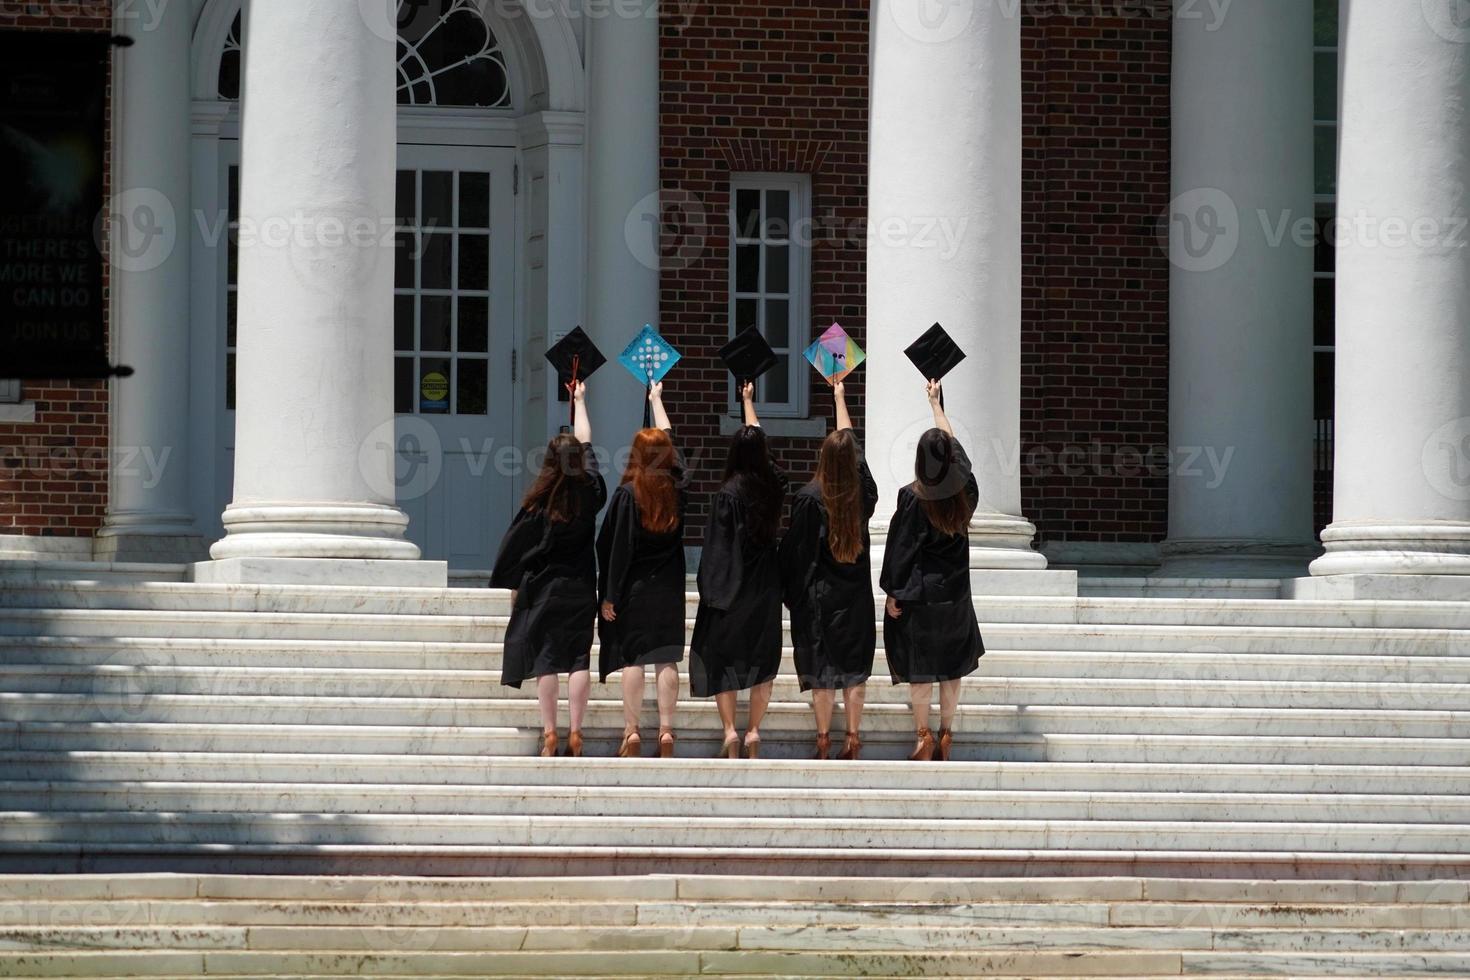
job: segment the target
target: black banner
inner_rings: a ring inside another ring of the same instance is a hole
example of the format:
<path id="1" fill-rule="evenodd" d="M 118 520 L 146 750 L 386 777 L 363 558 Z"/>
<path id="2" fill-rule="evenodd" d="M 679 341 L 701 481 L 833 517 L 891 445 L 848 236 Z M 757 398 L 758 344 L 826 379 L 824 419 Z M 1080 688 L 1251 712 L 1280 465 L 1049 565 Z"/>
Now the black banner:
<path id="1" fill-rule="evenodd" d="M 0 31 L 0 378 L 96 378 L 116 373 L 108 365 L 104 325 L 103 262 L 97 231 L 103 204 L 104 149 L 110 37 L 96 34 Z"/>

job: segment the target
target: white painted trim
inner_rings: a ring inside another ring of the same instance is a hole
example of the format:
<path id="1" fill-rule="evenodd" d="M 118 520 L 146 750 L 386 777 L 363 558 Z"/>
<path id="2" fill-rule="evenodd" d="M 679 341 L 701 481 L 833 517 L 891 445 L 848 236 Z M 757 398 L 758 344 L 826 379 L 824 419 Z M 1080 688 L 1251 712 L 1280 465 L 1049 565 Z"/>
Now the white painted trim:
<path id="1" fill-rule="evenodd" d="M 21 383 L 19 379 L 2 379 L 0 383 L 0 404 L 13 404 L 21 401 Z"/>
<path id="2" fill-rule="evenodd" d="M 777 417 L 769 418 L 762 416 L 760 426 L 768 436 L 783 438 L 823 438 L 827 435 L 829 420 L 825 418 L 785 418 Z M 728 415 L 720 415 L 720 435 L 728 436 L 739 430 L 743 424 L 739 418 Z"/>

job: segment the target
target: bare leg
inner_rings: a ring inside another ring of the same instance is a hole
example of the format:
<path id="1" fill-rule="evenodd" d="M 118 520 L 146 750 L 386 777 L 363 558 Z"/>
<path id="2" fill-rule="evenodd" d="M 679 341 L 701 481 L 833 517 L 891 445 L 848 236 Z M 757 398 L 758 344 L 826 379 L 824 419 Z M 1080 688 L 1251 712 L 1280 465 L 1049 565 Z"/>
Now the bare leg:
<path id="1" fill-rule="evenodd" d="M 916 683 L 910 685 L 910 702 L 916 730 L 928 728 L 932 696 L 932 683 Z"/>
<path id="2" fill-rule="evenodd" d="M 544 732 L 555 731 L 557 727 L 557 717 L 559 686 L 559 680 L 558 675 L 551 673 L 542 675 L 537 678 L 538 699 L 542 724 Z"/>
<path id="3" fill-rule="evenodd" d="M 569 709 L 570 713 L 570 732 L 580 732 L 588 702 L 590 687 L 590 670 L 581 670 L 570 674 L 568 684 Z"/>
<path id="4" fill-rule="evenodd" d="M 865 701 L 866 684 L 859 684 L 845 689 L 844 698 L 844 705 L 846 721 L 846 731 L 850 733 L 858 733 L 861 729 L 861 719 Z"/>
<path id="5" fill-rule="evenodd" d="M 940 728 L 946 730 L 952 729 L 959 699 L 962 679 L 943 681 L 940 687 L 940 711 L 941 715 Z"/>
<path id="6" fill-rule="evenodd" d="M 678 667 L 675 663 L 658 664 L 655 675 L 656 681 L 659 721 L 660 729 L 673 729 L 679 689 L 679 676 Z"/>
<path id="7" fill-rule="evenodd" d="M 772 696 L 773 682 L 768 681 L 751 688 L 750 695 L 749 718 L 747 732 L 747 738 L 752 731 L 759 736 L 759 725 L 766 711 Z"/>
<path id="8" fill-rule="evenodd" d="M 640 726 L 640 718 L 645 689 L 645 672 L 642 666 L 629 666 L 621 671 L 623 699 L 623 707 L 625 724 L 624 735 L 638 730 Z"/>
<path id="9" fill-rule="evenodd" d="M 812 702 L 815 715 L 817 732 L 820 734 L 829 732 L 835 705 L 835 691 L 828 689 L 814 689 L 812 693 Z"/>
<path id="10" fill-rule="evenodd" d="M 715 695 L 716 702 L 726 741 L 736 737 L 736 714 L 738 691 L 725 691 Z"/>

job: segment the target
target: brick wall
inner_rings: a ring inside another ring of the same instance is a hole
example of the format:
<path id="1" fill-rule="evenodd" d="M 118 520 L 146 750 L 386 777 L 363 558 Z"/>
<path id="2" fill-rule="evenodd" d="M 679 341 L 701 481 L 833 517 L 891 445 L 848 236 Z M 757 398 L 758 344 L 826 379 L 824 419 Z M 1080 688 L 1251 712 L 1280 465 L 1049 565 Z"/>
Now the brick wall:
<path id="1" fill-rule="evenodd" d="M 1167 475 L 1145 470 L 1147 453 L 1167 446 L 1167 255 L 1158 245 L 1155 226 L 1169 199 L 1169 21 L 1167 0 L 1038 2 L 1023 20 L 1024 230 L 1023 387 L 1023 507 L 1039 527 L 1039 540 L 1152 541 L 1166 534 Z M 732 170 L 798 171 L 813 175 L 813 213 L 823 230 L 812 252 L 812 326 L 839 320 L 863 342 L 868 5 L 819 0 L 784 4 L 706 3 L 664 24 L 662 38 L 662 187 L 673 203 L 667 216 L 661 314 L 664 332 L 687 353 L 670 400 L 675 423 L 699 459 L 697 501 L 716 485 L 725 447 L 714 416 L 724 409 L 724 372 L 715 355 L 727 332 L 727 185 Z M 813 470 L 817 440 L 777 439 L 778 457 L 797 480 Z M 813 377 L 812 414 L 831 411 L 824 385 Z M 1113 12 L 1111 17 L 1087 16 L 1092 7 Z"/>
<path id="2" fill-rule="evenodd" d="M 1169 0 L 1141 0 L 1123 5 L 1113 0 L 1071 0 L 1064 4 L 1036 3 L 1038 12 L 1055 5 L 1067 13 L 1028 17 L 1023 27 L 1024 201 L 1022 372 L 1022 502 L 1042 541 L 1116 542 L 1161 540 L 1167 532 L 1168 479 L 1159 454 L 1168 448 L 1168 259 L 1156 233 L 1169 201 L 1171 24 Z M 1123 16 L 1086 16 L 1090 9 L 1127 10 Z"/>
<path id="3" fill-rule="evenodd" d="M 718 414 L 727 413 L 726 372 L 716 353 L 728 336 L 728 187 L 734 172 L 808 173 L 812 184 L 811 325 L 839 321 L 863 344 L 865 246 L 859 228 L 866 211 L 868 13 L 865 5 L 843 0 L 767 3 L 703 2 L 684 12 L 664 14 L 660 55 L 662 188 L 666 200 L 665 263 L 661 287 L 661 330 L 685 354 L 668 399 L 672 419 L 697 472 L 691 530 L 696 539 L 709 497 L 722 475 L 727 437 L 720 436 Z M 776 456 L 795 482 L 807 480 L 814 469 L 820 439 L 775 438 Z M 809 372 L 811 413 L 831 415 L 831 401 L 824 381 Z M 861 371 L 848 392 L 855 417 L 861 414 Z"/>
<path id="4" fill-rule="evenodd" d="M 0 534 L 33 534 L 75 537 L 91 535 L 101 524 L 106 509 L 108 437 L 108 396 L 106 382 L 25 380 L 22 384 L 22 399 L 35 402 L 35 421 L 25 424 L 0 422 Z M 112 30 L 111 4 L 103 0 L 19 3 L 0 0 L 0 30 L 69 30 L 106 33 Z M 104 199 L 110 193 L 111 149 L 110 138 L 105 146 Z M 107 272 L 104 264 L 104 311 L 107 307 Z"/>

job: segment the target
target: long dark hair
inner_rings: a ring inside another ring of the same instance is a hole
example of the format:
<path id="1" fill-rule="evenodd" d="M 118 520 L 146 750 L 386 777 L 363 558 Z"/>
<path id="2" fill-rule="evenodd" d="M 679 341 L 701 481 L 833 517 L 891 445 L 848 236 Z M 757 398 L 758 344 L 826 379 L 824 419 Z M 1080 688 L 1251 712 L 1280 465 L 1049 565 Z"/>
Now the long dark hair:
<path id="1" fill-rule="evenodd" d="M 834 559 L 843 564 L 855 563 L 863 551 L 862 528 L 863 521 L 858 444 L 855 435 L 850 429 L 841 429 L 828 435 L 821 446 L 815 478 L 827 515 L 827 545 Z"/>
<path id="2" fill-rule="evenodd" d="M 744 425 L 731 436 L 723 486 L 732 489 L 745 502 L 747 514 L 747 531 L 753 544 L 764 546 L 775 541 L 779 529 L 782 487 L 771 458 L 766 437 L 758 426 Z"/>
<path id="3" fill-rule="evenodd" d="M 662 429 L 648 428 L 635 433 L 630 456 L 622 477 L 622 485 L 629 485 L 639 511 L 641 523 L 645 530 L 654 533 L 669 533 L 679 524 L 678 495 L 674 472 L 676 460 L 673 443 L 668 433 Z"/>
<path id="4" fill-rule="evenodd" d="M 961 453 L 958 441 L 950 434 L 936 427 L 928 430 L 920 438 L 916 451 L 914 491 L 930 524 L 943 535 L 957 535 L 967 530 L 975 509 L 967 492 L 969 473 L 960 463 Z"/>
<path id="5" fill-rule="evenodd" d="M 554 437 L 549 444 L 540 470 L 535 480 L 524 496 L 522 506 L 526 511 L 542 513 L 552 523 L 565 523 L 578 519 L 583 496 L 576 492 L 588 479 L 588 469 L 584 447 L 572 434 L 562 433 Z"/>

